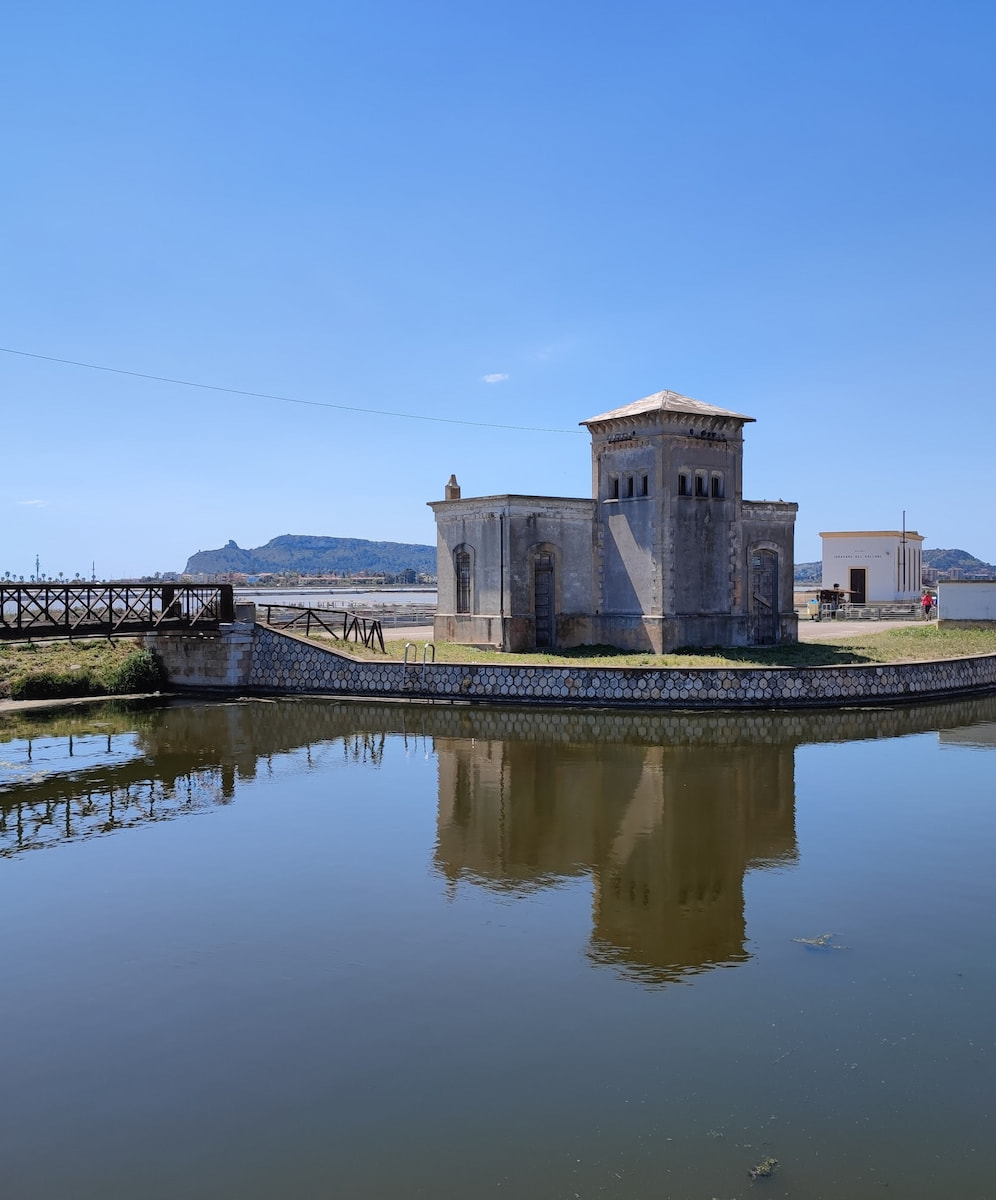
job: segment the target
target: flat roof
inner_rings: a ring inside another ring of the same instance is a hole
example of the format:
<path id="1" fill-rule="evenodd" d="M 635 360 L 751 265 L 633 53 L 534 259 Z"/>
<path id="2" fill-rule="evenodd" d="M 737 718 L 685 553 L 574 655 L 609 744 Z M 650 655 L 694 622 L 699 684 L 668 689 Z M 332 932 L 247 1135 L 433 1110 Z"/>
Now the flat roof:
<path id="1" fill-rule="evenodd" d="M 538 502 L 560 504 L 594 504 L 595 500 L 589 497 L 570 497 L 524 494 L 496 494 L 480 496 L 462 496 L 458 499 L 447 500 L 443 499 L 426 502 L 429 507 L 439 504 L 453 505 L 472 502 L 477 503 L 534 503 Z"/>
<path id="2" fill-rule="evenodd" d="M 845 537 L 857 538 L 862 537 L 881 537 L 900 538 L 924 540 L 924 536 L 913 530 L 906 530 L 904 534 L 903 530 L 877 530 L 873 531 L 844 531 L 822 532 L 818 535 L 822 538 Z"/>

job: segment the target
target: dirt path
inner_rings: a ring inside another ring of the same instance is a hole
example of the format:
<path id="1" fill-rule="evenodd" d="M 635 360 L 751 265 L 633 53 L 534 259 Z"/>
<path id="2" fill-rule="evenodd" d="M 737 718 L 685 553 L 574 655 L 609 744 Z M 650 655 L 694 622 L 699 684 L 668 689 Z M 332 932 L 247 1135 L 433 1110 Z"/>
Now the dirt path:
<path id="1" fill-rule="evenodd" d="M 817 621 L 801 618 L 799 622 L 799 642 L 831 642 L 852 637 L 872 635 L 892 630 L 927 625 L 924 621 L 894 620 L 873 621 L 868 619 Z M 930 622 L 930 626 L 935 626 L 937 622 Z"/>

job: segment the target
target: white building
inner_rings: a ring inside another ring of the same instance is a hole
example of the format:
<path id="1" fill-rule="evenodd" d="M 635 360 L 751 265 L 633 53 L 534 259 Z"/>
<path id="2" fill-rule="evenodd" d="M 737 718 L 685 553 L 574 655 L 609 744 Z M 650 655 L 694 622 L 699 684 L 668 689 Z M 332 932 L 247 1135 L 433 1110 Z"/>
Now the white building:
<path id="1" fill-rule="evenodd" d="M 996 624 L 996 580 L 952 580 L 944 579 L 937 584 L 939 625 L 976 627 Z"/>
<path id="2" fill-rule="evenodd" d="M 850 593 L 849 600 L 854 603 L 883 603 L 914 602 L 921 595 L 921 557 L 923 536 L 915 531 L 890 531 L 824 532 L 820 534 L 822 541 L 822 589 L 838 588 Z"/>

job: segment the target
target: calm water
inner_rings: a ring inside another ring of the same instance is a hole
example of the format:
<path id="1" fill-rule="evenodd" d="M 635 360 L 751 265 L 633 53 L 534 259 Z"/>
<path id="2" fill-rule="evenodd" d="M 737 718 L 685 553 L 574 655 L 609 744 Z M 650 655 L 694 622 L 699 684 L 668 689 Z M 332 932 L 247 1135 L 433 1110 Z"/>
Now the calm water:
<path id="1" fill-rule="evenodd" d="M 434 606 L 437 601 L 436 589 L 402 590 L 323 589 L 315 588 L 279 590 L 240 588 L 235 590 L 237 599 L 251 601 L 261 606 L 268 604 L 289 604 L 305 606 L 328 606 L 340 608 L 365 608 L 378 605 Z"/>
<path id="2" fill-rule="evenodd" d="M 996 1195 L 994 901 L 996 897 L 996 698 L 875 713 L 652 716 L 387 707 L 302 701 L 87 708 L 60 715 L 0 718 L 0 997 L 0 1156 L 4 1195 L 19 1200 L 226 1200 L 344 1198 L 709 1200 L 713 1197 L 981 1198 Z M 747 1172 L 768 1157 L 779 1161 L 771 1177 L 752 1182 Z"/>

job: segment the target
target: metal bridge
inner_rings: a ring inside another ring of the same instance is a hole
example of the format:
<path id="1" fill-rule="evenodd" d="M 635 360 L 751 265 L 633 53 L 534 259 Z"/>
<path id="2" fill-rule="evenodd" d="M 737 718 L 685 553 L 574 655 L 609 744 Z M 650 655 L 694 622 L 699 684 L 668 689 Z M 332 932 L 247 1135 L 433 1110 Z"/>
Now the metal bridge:
<path id="1" fill-rule="evenodd" d="M 0 640 L 12 640 L 121 635 L 160 631 L 217 629 L 220 623 L 234 621 L 234 599 L 232 585 L 113 583 L 48 583 L 34 584 L 0 584 Z"/>

